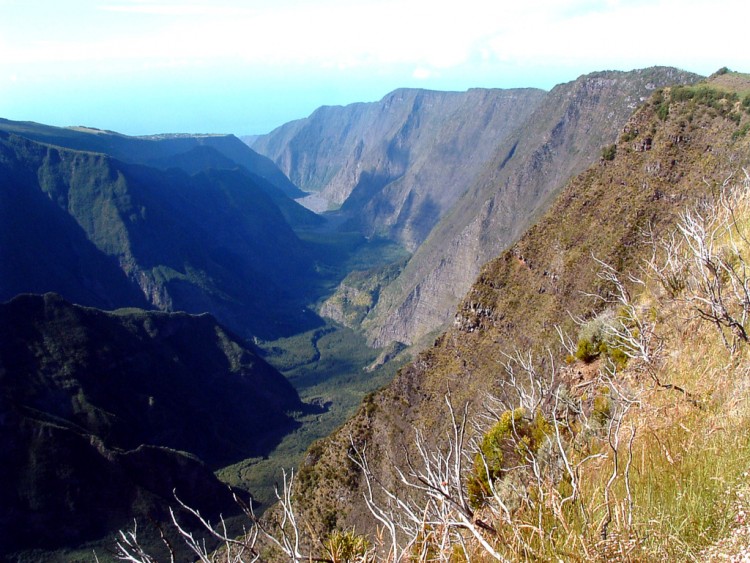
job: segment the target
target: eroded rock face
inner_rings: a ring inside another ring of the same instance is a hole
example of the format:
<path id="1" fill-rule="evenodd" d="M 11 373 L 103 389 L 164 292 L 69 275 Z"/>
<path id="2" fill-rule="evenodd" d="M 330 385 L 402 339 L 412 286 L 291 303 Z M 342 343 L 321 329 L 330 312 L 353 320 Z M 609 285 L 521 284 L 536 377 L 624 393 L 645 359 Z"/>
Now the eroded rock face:
<path id="1" fill-rule="evenodd" d="M 394 238 L 412 250 L 422 243 L 442 216 L 468 188 L 492 155 L 495 145 L 513 131 L 534 109 L 546 93 L 533 89 L 505 90 L 474 89 L 461 93 L 406 89 L 395 91 L 376 103 L 321 108 L 306 119 L 288 124 L 254 141 L 252 147 L 273 159 L 285 173 L 303 189 L 317 191 L 348 213 L 365 235 L 379 234 Z"/>
<path id="2" fill-rule="evenodd" d="M 466 294 L 483 264 L 513 243 L 549 205 L 566 181 L 599 158 L 601 147 L 614 141 L 635 108 L 654 88 L 676 83 L 693 83 L 697 76 L 668 68 L 655 68 L 630 72 L 607 72 L 584 76 L 575 81 L 555 87 L 517 130 L 494 146 L 494 156 L 473 185 L 433 230 L 430 236 L 417 251 L 397 281 L 387 288 L 365 325 L 372 343 L 380 346 L 392 340 L 409 343 L 450 321 L 461 298 Z"/>

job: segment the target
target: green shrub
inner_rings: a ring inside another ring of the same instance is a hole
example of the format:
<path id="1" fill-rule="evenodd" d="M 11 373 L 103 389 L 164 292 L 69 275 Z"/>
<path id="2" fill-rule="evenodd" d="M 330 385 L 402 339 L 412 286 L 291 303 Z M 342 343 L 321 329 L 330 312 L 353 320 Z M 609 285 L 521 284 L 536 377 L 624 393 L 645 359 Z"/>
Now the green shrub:
<path id="1" fill-rule="evenodd" d="M 602 159 L 608 161 L 614 160 L 616 153 L 616 145 L 612 144 L 607 146 L 602 149 Z"/>
<path id="2" fill-rule="evenodd" d="M 589 363 L 599 356 L 600 352 L 601 352 L 599 343 L 586 340 L 579 340 L 577 344 L 576 354 L 575 355 L 576 359 Z"/>
<path id="3" fill-rule="evenodd" d="M 664 102 L 658 106 L 657 111 L 657 115 L 662 121 L 666 120 L 669 114 L 669 104 L 668 102 Z"/>
<path id="4" fill-rule="evenodd" d="M 344 563 L 352 561 L 359 561 L 366 556 L 370 548 L 370 544 L 365 537 L 357 534 L 352 530 L 343 532 L 338 530 L 334 530 L 323 543 L 324 548 L 332 563 Z"/>
<path id="5" fill-rule="evenodd" d="M 671 89 L 670 98 L 672 102 L 690 102 L 691 109 L 698 105 L 705 106 L 714 110 L 719 114 L 723 116 L 727 116 L 734 120 L 738 119 L 732 111 L 734 105 L 739 99 L 738 94 L 704 85 L 697 86 L 676 86 Z M 668 112 L 668 107 L 665 111 L 663 102 L 658 109 L 657 113 L 662 119 L 666 119 Z"/>
<path id="6" fill-rule="evenodd" d="M 578 336 L 576 353 L 575 354 L 576 359 L 586 362 L 591 362 L 603 352 L 607 350 L 606 338 L 607 332 L 607 326 L 613 322 L 613 313 L 609 311 L 601 314 L 581 326 Z"/>
<path id="7" fill-rule="evenodd" d="M 553 432 L 552 426 L 538 411 L 533 418 L 527 417 L 525 409 L 519 408 L 512 411 L 505 411 L 497 422 L 484 436 L 478 452 L 475 454 L 473 470 L 467 481 L 467 488 L 471 505 L 476 508 L 482 506 L 487 498 L 493 494 L 491 484 L 502 478 L 509 468 L 522 465 L 527 454 L 535 454 Z"/>
<path id="8" fill-rule="evenodd" d="M 733 140 L 736 140 L 747 135 L 747 134 L 750 129 L 750 122 L 749 122 L 747 123 L 746 123 L 735 131 L 733 132 L 732 137 Z"/>
<path id="9" fill-rule="evenodd" d="M 639 133 L 640 132 L 636 129 L 630 129 L 626 131 L 621 135 L 621 141 L 626 143 L 631 141 L 638 137 Z"/>
<path id="10" fill-rule="evenodd" d="M 621 348 L 615 345 L 609 344 L 606 347 L 605 355 L 609 358 L 618 370 L 624 368 L 627 363 L 629 358 Z"/>

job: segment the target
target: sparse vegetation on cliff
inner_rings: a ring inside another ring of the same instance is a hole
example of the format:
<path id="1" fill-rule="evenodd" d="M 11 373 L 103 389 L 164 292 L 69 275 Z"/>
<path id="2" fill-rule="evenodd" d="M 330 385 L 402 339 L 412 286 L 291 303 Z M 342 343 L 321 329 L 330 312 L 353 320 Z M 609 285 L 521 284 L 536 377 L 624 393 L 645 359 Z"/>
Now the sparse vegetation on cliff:
<path id="1" fill-rule="evenodd" d="M 745 518 L 740 500 L 750 466 L 750 377 L 747 339 L 750 284 L 747 261 L 750 256 L 750 145 L 732 135 L 738 126 L 731 112 L 711 108 L 713 94 L 672 98 L 666 89 L 633 118 L 619 141 L 616 159 L 602 161 L 570 184 L 547 215 L 510 250 L 486 266 L 458 313 L 455 327 L 401 372 L 387 389 L 369 396 L 355 417 L 330 438 L 317 443 L 296 493 L 297 524 L 311 533 L 300 541 L 305 557 L 335 559 L 325 542 L 366 546 L 349 560 L 484 561 L 606 561 L 711 560 L 719 557 L 721 543 Z M 357 543 L 360 532 L 368 534 L 370 544 Z"/>
<path id="2" fill-rule="evenodd" d="M 591 320 L 602 320 L 603 337 L 588 355 L 589 363 L 576 360 L 577 342 L 565 336 L 566 350 L 552 353 L 553 362 L 570 371 L 570 387 L 596 380 L 600 367 L 609 366 L 617 375 L 615 389 L 601 382 L 577 399 L 585 403 L 591 427 L 606 428 L 619 417 L 626 432 L 632 427 L 621 415 L 623 405 L 618 389 L 639 401 L 628 414 L 651 421 L 635 428 L 629 485 L 640 484 L 640 493 L 633 492 L 633 523 L 666 500 L 654 500 L 665 474 L 677 482 L 693 470 L 699 473 L 702 453 L 691 459 L 698 465 L 680 467 L 681 475 L 652 473 L 649 467 L 678 466 L 665 460 L 672 447 L 664 442 L 701 432 L 719 441 L 720 435 L 706 426 L 690 426 L 697 420 L 716 425 L 720 407 L 709 416 L 704 400 L 712 392 L 696 388 L 719 380 L 715 373 L 710 382 L 697 375 L 727 364 L 730 352 L 717 331 L 715 335 L 725 359 L 707 367 L 693 361 L 691 376 L 666 367 L 677 358 L 694 354 L 717 324 L 691 320 L 697 311 L 675 300 L 690 282 L 677 271 L 666 273 L 660 282 L 650 278 L 643 271 L 654 251 L 653 240 L 668 240 L 684 211 L 717 194 L 727 177 L 733 184 L 744 180 L 742 168 L 750 163 L 747 138 L 732 139 L 733 132 L 747 123 L 747 113 L 739 121 L 693 100 L 671 101 L 668 89 L 658 93 L 624 128 L 614 161 L 601 161 L 567 185 L 549 212 L 509 250 L 487 264 L 456 314 L 455 326 L 399 373 L 392 385 L 371 399 L 376 408 L 360 412 L 338 432 L 320 444 L 326 466 L 337 467 L 353 441 L 361 447 L 366 441 L 371 473 L 392 490 L 399 481 L 397 469 L 407 472 L 406 455 L 417 460 L 412 429 L 419 428 L 426 444 L 433 446 L 443 441 L 451 421 L 440 400 L 448 389 L 456 408 L 468 401 L 472 413 L 481 413 L 487 393 L 497 394 L 504 376 L 502 367 L 514 350 L 531 350 L 538 359 L 561 346 L 554 326 L 573 338 Z M 639 548 L 644 557 L 658 557 L 668 549 L 698 549 L 721 534 L 728 521 L 713 514 L 693 512 L 685 525 L 674 519 L 664 508 L 657 532 L 677 528 L 658 541 L 641 522 L 641 532 L 653 543 Z M 597 438 L 609 464 L 589 460 L 587 478 L 591 515 L 586 550 L 611 549 L 601 544 L 602 492 L 608 490 L 612 504 L 624 488 L 622 446 L 631 440 L 623 433 L 616 477 L 607 490 L 605 486 L 613 474 L 607 430 Z M 340 525 L 366 532 L 374 526 L 363 514 L 361 482 L 355 491 L 335 478 L 322 480 L 299 501 L 338 512 Z M 558 537 L 540 538 L 532 553 L 581 553 L 582 543 L 573 547 Z M 720 439 L 739 440 L 728 455 L 742 455 L 741 433 L 729 433 Z M 613 529 L 621 525 L 624 511 L 610 503 Z M 670 104 L 665 121 L 659 115 L 660 103 Z M 659 358 L 668 358 L 666 365 L 644 369 Z M 622 547 L 642 540 L 621 536 Z M 723 326 L 731 347 L 731 327 Z M 714 518 L 716 528 L 700 528 Z M 679 330 L 679 337 L 666 337 L 670 330 Z M 468 426 L 468 435 L 477 435 L 475 426 Z M 713 349 L 703 348 L 708 360 Z M 688 418 L 671 417 L 683 411 Z M 728 458 L 734 472 L 738 464 Z M 620 280 L 624 294 L 613 280 Z M 689 340 L 694 331 L 698 342 Z M 611 533 L 607 541 L 617 543 Z"/>

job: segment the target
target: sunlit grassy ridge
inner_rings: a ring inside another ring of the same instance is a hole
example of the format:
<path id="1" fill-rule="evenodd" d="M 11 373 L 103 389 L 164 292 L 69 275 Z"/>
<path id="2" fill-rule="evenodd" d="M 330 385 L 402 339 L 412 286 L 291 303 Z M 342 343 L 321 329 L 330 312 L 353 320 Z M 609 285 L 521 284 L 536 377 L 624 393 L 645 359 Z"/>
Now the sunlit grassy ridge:
<path id="1" fill-rule="evenodd" d="M 651 358 L 647 365 L 633 358 L 618 370 L 606 352 L 573 362 L 559 373 L 584 373 L 594 381 L 602 374 L 633 404 L 608 432 L 589 428 L 590 435 L 583 441 L 584 420 L 573 423 L 578 435 L 565 447 L 570 463 L 577 467 L 580 492 L 563 510 L 555 500 L 570 494 L 570 481 L 563 478 L 536 489 L 534 482 L 527 483 L 529 493 L 541 502 L 543 490 L 548 502 L 534 511 L 526 504 L 516 511 L 512 522 L 496 523 L 498 551 L 512 560 L 598 560 L 605 561 L 712 560 L 706 549 L 744 522 L 739 502 L 747 486 L 750 467 L 750 372 L 747 342 L 699 312 L 704 295 L 691 284 L 689 278 L 706 274 L 695 269 L 709 268 L 710 255 L 731 265 L 741 274 L 746 288 L 745 261 L 750 254 L 748 189 L 750 182 L 740 182 L 732 197 L 699 208 L 708 228 L 706 238 L 711 251 L 698 261 L 677 227 L 674 234 L 681 243 L 672 257 L 680 263 L 681 290 L 664 285 L 664 256 L 655 253 L 656 269 L 642 266 L 621 275 L 635 281 L 631 317 L 624 321 L 634 326 L 632 315 L 641 316 L 643 330 L 650 330 Z M 718 276 L 729 313 L 741 320 L 748 301 L 733 299 L 729 275 Z M 622 308 L 613 307 L 598 315 L 610 326 L 623 319 Z M 607 417 L 616 415 L 613 404 L 606 409 Z M 624 399 L 609 393 L 610 400 L 616 403 Z M 487 556 L 478 548 L 474 557 Z"/>
<path id="2" fill-rule="evenodd" d="M 487 265 L 457 311 L 454 328 L 442 335 L 382 391 L 368 398 L 352 421 L 310 453 L 300 473 L 300 503 L 314 530 L 323 538 L 331 522 L 325 515 L 337 514 L 335 524 L 365 532 L 375 529 L 361 501 L 365 482 L 348 471 L 351 444 L 367 445 L 372 473 L 389 488 L 399 488 L 394 467 L 406 468 L 406 454 L 414 458 L 414 428 L 422 431 L 425 442 L 439 448 L 451 423 L 442 398 L 448 390 L 457 409 L 467 401 L 473 416 L 483 413 L 488 396 L 499 392 L 506 377 L 505 365 L 517 350 L 563 367 L 557 378 L 570 388 L 569 399 L 582 407 L 586 420 L 572 420 L 563 433 L 566 455 L 580 474 L 575 501 L 560 502 L 572 494 L 563 481 L 550 477 L 541 493 L 533 511 L 519 507 L 514 526 L 503 527 L 501 519 L 492 520 L 496 547 L 509 560 L 653 559 L 699 557 L 700 550 L 727 532 L 733 519 L 731 488 L 747 469 L 746 417 L 737 390 L 742 388 L 744 345 L 737 344 L 733 353 L 723 342 L 734 334 L 728 325 L 721 334 L 711 322 L 696 318 L 695 302 L 686 298 L 680 285 L 666 287 L 643 270 L 653 251 L 645 235 L 652 233 L 654 242 L 670 237 L 685 210 L 719 194 L 727 177 L 732 185 L 743 182 L 742 166 L 750 164 L 749 138 L 741 133 L 750 119 L 742 97 L 702 91 L 697 97 L 660 90 L 626 125 L 612 155 L 570 182 L 548 213 L 512 247 Z M 633 359 L 624 362 L 622 342 L 611 341 L 606 350 L 594 349 L 585 362 L 575 359 L 578 327 L 573 317 L 586 324 L 597 318 L 622 321 L 632 330 L 648 326 L 659 349 L 646 369 Z M 610 265 L 629 290 L 633 311 L 626 314 L 611 303 L 612 283 L 598 276 L 605 264 Z M 562 351 L 555 327 L 574 337 L 569 351 Z M 617 470 L 613 471 L 613 437 L 620 436 Z M 614 360 L 615 374 L 598 375 L 610 360 Z M 736 402 L 730 418 L 727 396 Z M 631 401 L 625 410 L 619 393 Z M 642 324 L 631 324 L 636 311 Z M 620 420 L 611 431 L 607 421 Z M 551 424 L 549 405 L 543 413 Z M 630 274 L 644 283 L 628 281 Z M 481 431 L 472 425 L 469 434 Z"/>

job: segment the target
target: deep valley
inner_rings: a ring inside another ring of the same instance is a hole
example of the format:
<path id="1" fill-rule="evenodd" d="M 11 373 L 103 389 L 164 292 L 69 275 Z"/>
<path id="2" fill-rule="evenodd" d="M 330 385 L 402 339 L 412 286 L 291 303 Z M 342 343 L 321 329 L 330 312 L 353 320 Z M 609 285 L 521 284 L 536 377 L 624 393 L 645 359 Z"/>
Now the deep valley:
<path id="1" fill-rule="evenodd" d="M 195 557 L 182 539 L 208 531 L 183 507 L 170 517 L 176 496 L 214 523 L 225 515 L 233 538 L 246 526 L 262 539 L 247 545 L 247 560 L 406 561 L 670 560 L 687 552 L 694 560 L 731 531 L 737 505 L 719 500 L 720 489 L 743 491 L 750 462 L 748 388 L 749 279 L 750 77 L 724 69 L 707 78 L 665 66 L 631 71 L 592 73 L 551 89 L 396 90 L 377 102 L 325 107 L 264 135 L 163 135 L 133 137 L 96 129 L 0 120 L 0 511 L 0 559 L 30 561 L 117 560 L 138 552 L 117 534 L 137 524 L 141 547 L 161 560 Z M 294 523 L 274 491 L 295 473 Z M 273 537 L 285 537 L 298 532 L 295 556 Z M 242 543 L 212 539 L 209 552 L 225 543 L 229 555 Z M 704 450 L 721 457 L 716 474 Z M 239 506 L 243 502 L 255 510 L 249 521 Z"/>

